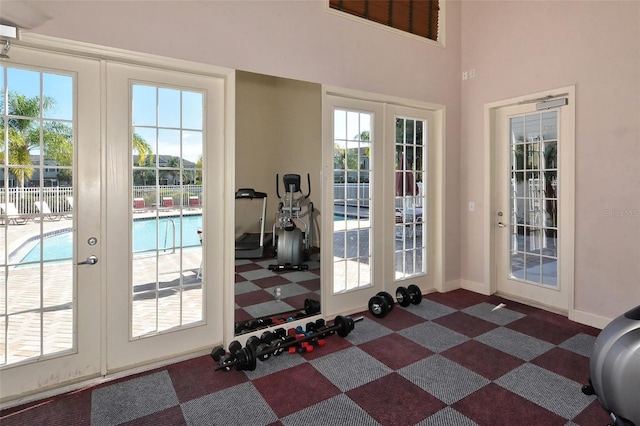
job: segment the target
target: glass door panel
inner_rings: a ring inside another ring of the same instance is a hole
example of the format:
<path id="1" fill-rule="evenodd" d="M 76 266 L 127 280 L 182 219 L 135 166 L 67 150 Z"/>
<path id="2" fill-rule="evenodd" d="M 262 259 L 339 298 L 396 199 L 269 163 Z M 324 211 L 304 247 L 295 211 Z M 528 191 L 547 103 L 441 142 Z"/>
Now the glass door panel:
<path id="1" fill-rule="evenodd" d="M 74 78 L 72 74 L 13 67 L 2 67 L 3 94 L 6 103 L 0 124 L 2 135 L 2 199 L 3 221 L 2 244 L 0 248 L 2 275 L 2 317 L 0 366 L 37 360 L 47 356 L 75 349 L 73 338 L 76 320 L 72 228 L 73 212 L 69 210 L 67 199 L 73 197 L 74 119 Z"/>
<path id="2" fill-rule="evenodd" d="M 510 118 L 510 167 L 511 172 L 510 223 L 512 247 L 510 257 L 510 277 L 532 284 L 556 287 L 558 283 L 558 267 L 557 238 L 558 230 L 557 193 L 558 189 L 557 172 L 557 143 L 558 111 L 551 111 L 542 113 L 534 113 Z"/>
<path id="3" fill-rule="evenodd" d="M 99 80 L 99 62 L 23 49 L 17 46 L 12 50 L 12 65 L 0 67 L 0 252 L 0 368 L 2 376 L 1 399 L 100 374 L 100 357 L 99 298 L 93 296 L 100 291 L 101 276 L 99 267 L 81 266 L 77 259 L 82 256 L 93 255 L 100 259 L 100 157 L 95 155 L 100 149 Z M 97 242 L 89 249 L 85 243 L 90 235 Z"/>
<path id="4" fill-rule="evenodd" d="M 373 142 L 372 137 L 372 113 L 336 108 L 334 112 L 334 203 L 333 260 L 334 264 L 333 293 L 339 293 L 371 285 L 371 209 L 371 181 L 372 175 L 371 162 Z"/>
<path id="5" fill-rule="evenodd" d="M 426 159 L 426 121 L 404 117 L 396 116 L 395 161 L 395 183 L 394 187 L 395 205 L 395 279 L 403 279 L 428 272 L 424 260 L 426 244 L 426 229 L 423 225 L 426 221 L 427 206 L 425 193 Z"/>
<path id="6" fill-rule="evenodd" d="M 133 82 L 131 89 L 132 97 L 132 201 L 132 315 L 131 336 L 138 337 L 174 329 L 203 320 L 203 296 L 200 269 L 202 254 L 200 237 L 202 229 L 202 195 L 203 191 L 202 172 L 204 96 L 202 92 Z"/>

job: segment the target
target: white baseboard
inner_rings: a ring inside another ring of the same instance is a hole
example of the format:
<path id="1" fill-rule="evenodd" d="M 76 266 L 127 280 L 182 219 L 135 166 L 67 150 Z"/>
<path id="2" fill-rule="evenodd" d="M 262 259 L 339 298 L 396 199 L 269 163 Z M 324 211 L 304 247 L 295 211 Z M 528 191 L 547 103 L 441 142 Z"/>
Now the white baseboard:
<path id="1" fill-rule="evenodd" d="M 614 319 L 604 317 L 594 314 L 574 309 L 569 314 L 569 319 L 576 322 L 600 329 L 602 329 Z"/>
<path id="2" fill-rule="evenodd" d="M 488 286 L 482 283 L 463 279 L 460 279 L 460 288 L 471 291 L 488 296 L 491 295 Z"/>
<path id="3" fill-rule="evenodd" d="M 202 349 L 194 352 L 144 365 L 112 373 L 107 375 L 53 388 L 23 396 L 0 403 L 0 410 L 6 409 L 40 400 L 94 386 L 125 377 L 163 367 L 176 363 L 184 361 L 209 354 L 211 349 Z"/>
<path id="4" fill-rule="evenodd" d="M 600 329 L 602 329 L 612 321 L 612 319 L 583 311 L 577 310 L 573 310 L 569 312 L 557 312 L 569 317 L 568 318 L 572 321 Z M 446 292 L 452 291 L 458 289 L 463 289 L 486 295 L 491 295 L 489 287 L 482 283 L 464 279 L 447 281 L 439 291 Z M 519 299 L 511 298 L 504 295 L 500 296 L 536 307 L 554 312 L 556 311 L 548 307 L 537 305 L 531 301 L 527 301 Z"/>
<path id="5" fill-rule="evenodd" d="M 440 290 L 442 292 L 447 292 L 455 290 L 462 288 L 460 282 L 460 280 L 451 280 L 453 281 L 449 281 L 445 282 Z"/>

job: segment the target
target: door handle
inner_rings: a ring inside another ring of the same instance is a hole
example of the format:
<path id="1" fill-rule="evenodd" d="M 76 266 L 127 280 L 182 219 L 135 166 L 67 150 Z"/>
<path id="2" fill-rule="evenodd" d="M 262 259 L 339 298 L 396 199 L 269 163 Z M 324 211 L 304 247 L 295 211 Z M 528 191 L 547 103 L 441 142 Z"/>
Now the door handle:
<path id="1" fill-rule="evenodd" d="M 498 222 L 497 226 L 500 228 L 503 228 L 507 226 L 508 225 L 506 225 L 502 222 Z"/>
<path id="2" fill-rule="evenodd" d="M 98 260 L 97 256 L 93 255 L 89 255 L 85 261 L 79 262 L 76 264 L 81 265 L 87 264 L 89 265 L 93 265 L 97 263 L 98 261 Z"/>

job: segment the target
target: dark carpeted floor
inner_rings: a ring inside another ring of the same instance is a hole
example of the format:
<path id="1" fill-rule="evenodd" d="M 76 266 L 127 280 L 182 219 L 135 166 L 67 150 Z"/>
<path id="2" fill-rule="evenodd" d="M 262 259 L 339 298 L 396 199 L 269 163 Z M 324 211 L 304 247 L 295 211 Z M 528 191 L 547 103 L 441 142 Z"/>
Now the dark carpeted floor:
<path id="1" fill-rule="evenodd" d="M 255 371 L 214 371 L 215 362 L 208 355 L 135 376 L 3 411 L 0 420 L 2 426 L 19 425 L 253 425 L 604 425 L 611 421 L 594 397 L 582 395 L 581 386 L 588 381 L 589 355 L 599 330 L 571 322 L 564 317 L 493 296 L 489 297 L 462 290 L 426 295 L 421 304 L 403 308 L 396 306 L 385 318 L 377 319 L 364 312 L 365 317 L 345 339 L 333 335 L 326 339 L 327 344 L 303 355 L 286 353 L 259 363 Z M 506 307 L 492 311 L 498 303 L 505 303 Z"/>

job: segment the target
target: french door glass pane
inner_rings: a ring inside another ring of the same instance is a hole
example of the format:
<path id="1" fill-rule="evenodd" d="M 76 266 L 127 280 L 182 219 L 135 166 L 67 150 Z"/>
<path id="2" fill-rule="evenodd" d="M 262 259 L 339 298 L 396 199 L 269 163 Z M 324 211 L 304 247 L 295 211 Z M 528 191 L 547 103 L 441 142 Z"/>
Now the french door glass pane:
<path id="1" fill-rule="evenodd" d="M 203 187 L 202 173 L 204 93 L 150 85 L 134 84 L 132 88 L 132 240 L 132 337 L 154 334 L 203 321 L 202 260 L 201 240 L 203 219 L 202 200 Z"/>
<path id="2" fill-rule="evenodd" d="M 511 140 L 510 144 L 511 198 L 510 227 L 511 231 L 511 277 L 534 284 L 553 287 L 557 287 L 558 240 L 557 205 L 559 185 L 557 180 L 558 170 L 557 150 L 558 142 L 558 117 L 557 110 L 514 117 L 510 118 L 510 128 Z"/>
<path id="3" fill-rule="evenodd" d="M 424 194 L 426 171 L 426 121 L 400 117 L 396 117 L 395 170 L 395 183 L 394 187 L 395 203 L 395 279 L 402 279 L 417 275 L 426 273 L 426 261 L 425 257 L 426 239 L 425 214 L 427 210 L 425 192 Z"/>
<path id="4" fill-rule="evenodd" d="M 371 236 L 370 209 L 372 193 L 370 189 L 372 173 L 371 164 L 373 140 L 372 129 L 373 114 L 365 112 L 336 109 L 334 113 L 334 278 L 334 294 L 370 285 L 371 281 L 371 250 L 370 246 Z"/>
<path id="5" fill-rule="evenodd" d="M 0 86 L 2 101 L 0 124 L 0 187 L 1 226 L 0 232 L 0 367 L 20 362 L 35 361 L 47 356 L 72 351 L 75 346 L 76 289 L 74 285 L 73 248 L 73 213 L 74 107 L 74 76 L 60 72 L 13 67 L 1 67 Z"/>

